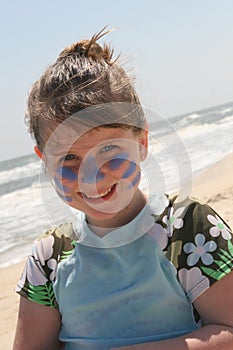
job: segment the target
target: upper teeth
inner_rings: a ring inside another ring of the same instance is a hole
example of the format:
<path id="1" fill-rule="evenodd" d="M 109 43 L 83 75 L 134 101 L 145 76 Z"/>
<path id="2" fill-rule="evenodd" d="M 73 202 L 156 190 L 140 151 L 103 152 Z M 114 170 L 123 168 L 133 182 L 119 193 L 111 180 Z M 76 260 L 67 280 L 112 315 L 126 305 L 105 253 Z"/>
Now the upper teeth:
<path id="1" fill-rule="evenodd" d="M 105 191 L 99 194 L 95 195 L 88 195 L 83 193 L 84 196 L 88 198 L 95 199 L 102 197 L 109 193 L 112 189 L 112 187 L 109 188 Z"/>

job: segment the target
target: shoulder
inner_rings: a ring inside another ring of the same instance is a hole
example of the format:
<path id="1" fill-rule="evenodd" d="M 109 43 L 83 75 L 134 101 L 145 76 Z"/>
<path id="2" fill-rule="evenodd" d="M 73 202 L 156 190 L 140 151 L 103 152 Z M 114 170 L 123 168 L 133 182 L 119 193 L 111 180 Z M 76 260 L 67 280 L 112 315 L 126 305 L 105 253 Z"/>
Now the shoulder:
<path id="1" fill-rule="evenodd" d="M 72 224 L 65 224 L 58 227 L 50 229 L 44 233 L 37 239 L 33 242 L 31 254 L 29 255 L 22 275 L 17 285 L 16 290 L 20 295 L 28 299 L 47 306 L 57 307 L 57 302 L 56 302 L 53 290 L 53 284 L 56 278 L 58 264 L 72 254 L 75 248 L 76 242 Z"/>
<path id="2" fill-rule="evenodd" d="M 53 258 L 59 260 L 65 254 L 74 248 L 77 239 L 74 232 L 73 227 L 71 223 L 66 223 L 68 224 L 63 224 L 57 227 L 52 228 L 45 232 L 34 241 L 32 247 L 32 255 L 37 255 L 38 260 L 46 260 L 49 258 Z"/>
<path id="3" fill-rule="evenodd" d="M 180 202 L 173 198 L 170 202 L 162 219 L 165 224 L 169 239 L 166 253 L 167 257 L 177 268 L 178 278 L 192 301 L 196 299 L 202 292 L 215 282 L 231 272 L 233 265 L 233 237 L 230 228 L 215 210 L 206 204 L 202 204 L 196 198 L 189 198 Z"/>
<path id="4" fill-rule="evenodd" d="M 173 238 L 177 237 L 182 238 L 183 233 L 183 239 L 188 236 L 194 236 L 198 233 L 203 233 L 209 238 L 221 238 L 224 240 L 229 240 L 232 238 L 231 229 L 227 224 L 215 210 L 211 207 L 205 203 L 201 203 L 198 199 L 191 197 L 181 201 L 178 201 L 176 197 L 174 197 L 169 201 L 169 205 L 167 209 L 167 216 L 162 220 L 166 223 L 171 235 Z"/>

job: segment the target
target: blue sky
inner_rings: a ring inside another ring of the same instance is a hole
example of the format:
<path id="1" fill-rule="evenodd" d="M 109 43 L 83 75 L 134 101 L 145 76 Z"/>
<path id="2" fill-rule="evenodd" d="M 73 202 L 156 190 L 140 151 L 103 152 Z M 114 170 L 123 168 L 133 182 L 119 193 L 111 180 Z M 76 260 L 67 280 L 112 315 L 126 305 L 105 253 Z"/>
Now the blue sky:
<path id="1" fill-rule="evenodd" d="M 200 109 L 233 101 L 233 0 L 149 0 L 139 1 L 135 0 L 113 1 L 46 0 L 37 1 L 30 0 L 12 1 L 1 3 L 0 23 L 1 43 L 1 63 L 0 67 L 1 81 L 0 128 L 1 132 L 0 143 L 0 160 L 11 158 L 31 153 L 33 144 L 23 122 L 26 99 L 30 87 L 47 65 L 52 62 L 63 48 L 78 40 L 89 37 L 107 24 L 116 30 L 103 39 L 111 43 L 115 50 L 116 55 L 121 52 L 123 60 L 127 62 L 125 67 L 136 77 L 136 85 L 142 104 L 168 117 L 195 111 Z"/>

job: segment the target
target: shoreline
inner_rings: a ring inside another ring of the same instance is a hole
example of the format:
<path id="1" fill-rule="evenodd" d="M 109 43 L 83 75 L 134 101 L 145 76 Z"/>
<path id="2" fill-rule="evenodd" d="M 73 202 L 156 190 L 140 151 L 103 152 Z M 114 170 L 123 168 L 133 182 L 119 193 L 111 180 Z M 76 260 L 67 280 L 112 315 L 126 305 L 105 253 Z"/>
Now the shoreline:
<path id="1" fill-rule="evenodd" d="M 195 177 L 193 181 L 192 195 L 196 197 L 210 206 L 224 219 L 229 226 L 233 229 L 233 182 L 232 178 L 233 162 L 233 152 L 232 152 L 209 168 Z"/>
<path id="2" fill-rule="evenodd" d="M 211 206 L 228 224 L 233 229 L 233 182 L 231 173 L 233 166 L 233 152 L 206 170 L 199 174 L 193 179 L 192 196 L 196 197 L 202 202 L 204 202 Z M 19 297 L 14 291 L 16 284 L 20 277 L 25 263 L 25 259 L 20 262 L 0 269 L 0 276 L 3 283 L 0 293 L 0 308 L 1 312 L 0 327 L 0 341 L 2 350 L 8 350 L 12 348 L 15 331 L 19 298 Z"/>

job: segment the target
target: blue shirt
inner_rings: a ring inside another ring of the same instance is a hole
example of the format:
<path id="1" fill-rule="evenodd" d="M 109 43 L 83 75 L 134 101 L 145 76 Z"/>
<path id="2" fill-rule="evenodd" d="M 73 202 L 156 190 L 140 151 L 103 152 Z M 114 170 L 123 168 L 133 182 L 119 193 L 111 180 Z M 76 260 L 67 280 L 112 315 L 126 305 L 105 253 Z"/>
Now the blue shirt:
<path id="1" fill-rule="evenodd" d="M 54 289 L 55 294 L 62 317 L 62 326 L 60 334 L 60 340 L 65 342 L 65 350 L 85 350 L 89 349 L 104 350 L 119 346 L 171 338 L 190 332 L 198 327 L 193 318 L 192 306 L 177 278 L 177 272 L 174 266 L 165 256 L 158 239 L 150 233 L 155 221 L 155 216 L 160 215 L 168 204 L 168 199 L 164 196 L 159 198 L 151 196 L 146 206 L 135 219 L 128 224 L 109 233 L 102 238 L 92 233 L 83 217 L 74 223 L 74 229 L 79 239 L 74 252 L 64 261 L 59 264 Z"/>
<path id="2" fill-rule="evenodd" d="M 161 196 L 151 195 L 145 207 L 129 224 L 111 231 L 102 238 L 94 234 L 87 225 L 84 214 L 79 213 L 74 223 L 66 223 L 48 230 L 34 242 L 24 270 L 16 289 L 20 295 L 34 302 L 50 307 L 59 309 L 62 319 L 60 338 L 65 344 L 65 350 L 83 350 L 87 349 L 106 350 L 113 347 L 173 338 L 192 331 L 202 326 L 201 318 L 191 304 L 213 284 L 231 272 L 232 268 L 233 236 L 231 230 L 212 208 L 193 199 L 187 198 L 183 200 Z"/>

